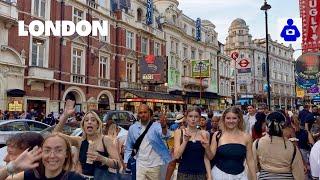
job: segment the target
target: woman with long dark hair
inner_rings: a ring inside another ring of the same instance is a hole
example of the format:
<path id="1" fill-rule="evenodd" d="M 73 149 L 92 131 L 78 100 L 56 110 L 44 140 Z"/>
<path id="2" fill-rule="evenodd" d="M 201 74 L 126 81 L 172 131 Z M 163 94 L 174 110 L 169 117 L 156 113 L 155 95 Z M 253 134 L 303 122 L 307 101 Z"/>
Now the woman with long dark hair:
<path id="1" fill-rule="evenodd" d="M 225 110 L 220 121 L 220 125 L 221 131 L 216 132 L 213 136 L 210 148 L 206 148 L 206 153 L 210 160 L 211 159 L 215 158 L 215 164 L 212 170 L 212 178 L 215 180 L 235 179 L 242 180 L 246 180 L 248 179 L 255 180 L 256 176 L 254 162 L 252 152 L 252 143 L 251 136 L 244 132 L 244 124 L 243 115 L 240 109 L 236 107 L 231 107 Z M 244 163 L 246 161 L 248 169 L 247 174 L 245 170 Z"/>
<path id="2" fill-rule="evenodd" d="M 252 138 L 254 142 L 255 140 L 261 138 L 264 134 L 265 136 L 266 128 L 266 115 L 262 112 L 257 112 L 255 116 L 256 120 L 256 121 L 252 129 Z"/>
<path id="3" fill-rule="evenodd" d="M 203 130 L 197 129 L 197 124 L 201 116 L 201 111 L 198 107 L 194 107 L 187 110 L 186 115 L 187 128 L 183 129 L 179 129 L 175 131 L 174 136 L 174 159 L 180 159 L 177 178 L 179 180 L 206 180 L 207 178 L 211 178 L 210 167 L 210 163 L 208 159 L 205 154 L 205 150 L 204 146 L 202 142 L 207 142 L 209 139 L 209 135 L 207 131 Z"/>
<path id="4" fill-rule="evenodd" d="M 304 179 L 303 161 L 300 153 L 296 146 L 283 136 L 283 129 L 285 128 L 286 118 L 281 112 L 276 111 L 271 113 L 267 117 L 267 134 L 261 138 L 255 141 L 252 147 L 257 169 L 260 172 L 259 177 L 260 180 L 271 180 L 275 179 L 288 180 L 294 180 L 292 179 L 300 180 Z"/>

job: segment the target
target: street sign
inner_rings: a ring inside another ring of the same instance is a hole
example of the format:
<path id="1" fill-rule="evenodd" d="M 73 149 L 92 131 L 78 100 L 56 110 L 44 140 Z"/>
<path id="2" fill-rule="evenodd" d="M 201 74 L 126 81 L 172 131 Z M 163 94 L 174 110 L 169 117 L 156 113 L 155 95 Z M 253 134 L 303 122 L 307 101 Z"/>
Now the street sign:
<path id="1" fill-rule="evenodd" d="M 239 55 L 239 53 L 238 52 L 234 52 L 231 54 L 231 58 L 236 61 L 238 59 Z"/>
<path id="2" fill-rule="evenodd" d="M 251 73 L 239 73 L 237 76 L 237 83 L 240 84 L 251 84 L 252 80 Z"/>
<path id="3" fill-rule="evenodd" d="M 238 64 L 240 65 L 240 67 L 245 68 L 249 65 L 249 61 L 246 59 L 242 59 L 241 62 L 240 60 Z"/>

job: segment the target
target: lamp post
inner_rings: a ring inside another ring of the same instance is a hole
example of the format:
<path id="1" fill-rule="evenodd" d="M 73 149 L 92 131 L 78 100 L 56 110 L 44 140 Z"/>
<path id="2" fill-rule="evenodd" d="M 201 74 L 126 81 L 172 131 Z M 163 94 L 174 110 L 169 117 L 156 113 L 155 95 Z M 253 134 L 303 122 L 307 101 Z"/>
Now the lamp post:
<path id="1" fill-rule="evenodd" d="M 261 6 L 260 10 L 265 11 L 265 20 L 266 36 L 266 63 L 267 79 L 267 86 L 268 86 L 267 90 L 268 96 L 268 109 L 271 110 L 271 100 L 270 83 L 269 66 L 269 45 L 268 40 L 269 42 L 268 33 L 268 16 L 267 11 L 272 8 L 271 7 L 269 4 L 267 4 L 266 0 L 264 0 L 264 2 L 263 6 Z"/>
<path id="2" fill-rule="evenodd" d="M 200 59 L 200 62 L 197 64 L 199 64 L 200 72 L 200 106 L 202 106 L 202 101 L 201 103 L 202 97 L 202 69 L 203 63 Z"/>

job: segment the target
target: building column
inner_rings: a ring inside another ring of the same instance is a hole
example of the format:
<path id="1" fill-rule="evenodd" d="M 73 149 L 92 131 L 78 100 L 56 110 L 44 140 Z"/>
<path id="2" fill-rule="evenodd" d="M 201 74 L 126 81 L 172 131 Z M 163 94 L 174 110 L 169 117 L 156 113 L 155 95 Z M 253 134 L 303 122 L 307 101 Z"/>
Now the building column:
<path id="1" fill-rule="evenodd" d="M 285 98 L 285 109 L 287 109 L 287 100 L 288 100 L 286 96 Z"/>

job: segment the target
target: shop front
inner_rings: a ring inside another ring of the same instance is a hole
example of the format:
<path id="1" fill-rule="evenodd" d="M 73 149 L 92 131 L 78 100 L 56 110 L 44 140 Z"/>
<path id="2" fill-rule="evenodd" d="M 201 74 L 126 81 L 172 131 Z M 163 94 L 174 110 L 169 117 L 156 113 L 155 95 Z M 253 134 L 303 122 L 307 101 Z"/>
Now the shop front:
<path id="1" fill-rule="evenodd" d="M 133 112 L 137 112 L 138 108 L 141 104 L 146 104 L 154 111 L 164 111 L 164 110 L 173 112 L 177 112 L 182 110 L 182 107 L 184 103 L 183 98 L 180 96 L 175 95 L 171 95 L 167 93 L 153 92 L 149 91 L 129 90 L 127 90 L 124 95 L 121 99 L 121 101 L 123 104 L 124 110 L 130 111 Z"/>

